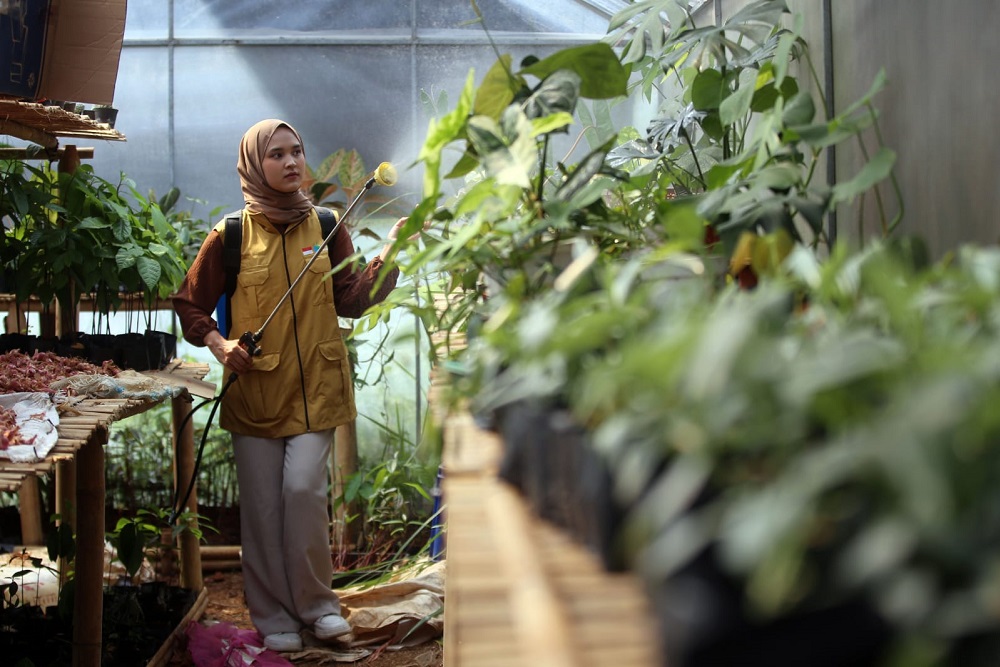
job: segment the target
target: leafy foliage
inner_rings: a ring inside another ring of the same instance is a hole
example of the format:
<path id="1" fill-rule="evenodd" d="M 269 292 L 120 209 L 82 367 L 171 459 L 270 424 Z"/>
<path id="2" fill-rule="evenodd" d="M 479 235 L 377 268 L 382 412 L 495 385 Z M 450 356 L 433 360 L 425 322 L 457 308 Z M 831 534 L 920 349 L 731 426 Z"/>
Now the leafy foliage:
<path id="1" fill-rule="evenodd" d="M 74 313 L 80 294 L 92 292 L 96 293 L 98 310 L 106 313 L 121 306 L 121 292 L 145 293 L 149 299 L 164 298 L 176 290 L 183 278 L 185 267 L 176 252 L 177 232 L 167 219 L 158 203 L 145 198 L 137 191 L 134 183 L 123 175 L 116 185 L 96 175 L 90 165 L 82 165 L 72 174 L 53 171 L 50 167 L 8 163 L 5 168 L 3 201 L 8 203 L 8 219 L 4 231 L 4 268 L 15 274 L 15 294 L 20 302 L 33 294 L 46 304 L 57 298 L 66 312 Z"/>

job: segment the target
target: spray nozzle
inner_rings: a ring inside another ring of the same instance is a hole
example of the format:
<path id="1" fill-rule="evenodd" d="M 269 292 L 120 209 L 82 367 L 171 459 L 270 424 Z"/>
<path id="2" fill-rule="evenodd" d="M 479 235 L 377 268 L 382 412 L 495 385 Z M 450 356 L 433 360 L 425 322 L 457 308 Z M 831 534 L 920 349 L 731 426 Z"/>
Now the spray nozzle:
<path id="1" fill-rule="evenodd" d="M 395 168 L 390 162 L 382 162 L 375 171 L 374 176 L 376 183 L 383 186 L 393 186 L 397 182 L 398 176 Z"/>

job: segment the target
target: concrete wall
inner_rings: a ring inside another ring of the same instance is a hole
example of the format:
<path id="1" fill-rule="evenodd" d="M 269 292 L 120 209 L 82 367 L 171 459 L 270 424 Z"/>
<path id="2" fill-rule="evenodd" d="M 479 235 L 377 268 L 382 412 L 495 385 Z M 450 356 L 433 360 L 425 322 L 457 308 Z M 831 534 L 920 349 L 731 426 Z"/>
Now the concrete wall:
<path id="1" fill-rule="evenodd" d="M 879 70 L 885 68 L 889 84 L 874 100 L 884 143 L 898 154 L 896 173 L 902 192 L 903 218 L 897 233 L 917 235 L 925 239 L 936 257 L 964 243 L 994 244 L 1000 242 L 1000 158 L 1000 95 L 996 71 L 1000 66 L 1000 4 L 994 0 L 962 0 L 958 2 L 914 2 L 910 0 L 832 0 L 831 22 L 835 109 L 842 110 L 868 91 Z M 822 0 L 788 0 L 789 9 L 804 15 L 804 34 L 821 77 L 824 65 L 824 21 Z M 874 196 L 838 211 L 837 224 L 840 237 L 879 236 Z M 837 147 L 837 179 L 846 181 L 863 163 L 857 145 Z M 725 20 L 750 0 L 717 0 L 701 8 L 702 21 L 713 18 L 718 7 Z M 899 211 L 890 187 L 879 188 L 889 217 Z M 863 137 L 870 152 L 877 148 L 874 132 Z"/>

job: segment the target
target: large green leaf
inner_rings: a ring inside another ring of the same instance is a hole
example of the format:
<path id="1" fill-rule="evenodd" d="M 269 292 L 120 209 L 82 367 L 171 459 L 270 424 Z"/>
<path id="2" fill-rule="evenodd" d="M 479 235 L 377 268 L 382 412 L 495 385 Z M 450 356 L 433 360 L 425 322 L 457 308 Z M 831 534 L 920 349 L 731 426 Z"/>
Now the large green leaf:
<path id="1" fill-rule="evenodd" d="M 124 566 L 129 575 L 133 575 L 138 572 L 144 558 L 143 547 L 139 533 L 134 523 L 127 523 L 122 526 L 117 539 L 118 559 Z"/>
<path id="2" fill-rule="evenodd" d="M 719 70 L 710 68 L 700 71 L 691 85 L 691 100 L 696 110 L 703 111 L 718 109 L 721 102 L 726 92 L 724 77 Z"/>
<path id="3" fill-rule="evenodd" d="M 859 195 L 873 187 L 890 175 L 896 160 L 896 153 L 890 149 L 882 147 L 855 177 L 848 181 L 837 184 L 833 190 L 833 202 L 849 202 Z"/>
<path id="4" fill-rule="evenodd" d="M 509 107 L 503 116 L 503 126 L 487 116 L 474 116 L 468 120 L 468 135 L 488 172 L 500 185 L 514 185 L 525 188 L 531 187 L 530 173 L 536 162 L 536 149 L 532 134 L 531 123 L 522 111 L 515 107 Z"/>
<path id="5" fill-rule="evenodd" d="M 783 123 L 788 126 L 804 125 L 811 122 L 815 115 L 815 106 L 811 94 L 807 91 L 800 91 L 791 98 L 784 108 L 782 116 Z"/>
<path id="6" fill-rule="evenodd" d="M 523 69 L 521 73 L 533 75 L 543 80 L 558 70 L 568 69 L 580 76 L 580 96 L 591 99 L 606 99 L 623 96 L 627 93 L 628 73 L 610 46 L 603 43 L 595 43 L 586 45 L 564 49 Z"/>
<path id="7" fill-rule="evenodd" d="M 756 70 L 748 68 L 740 72 L 737 89 L 722 100 L 719 106 L 721 124 L 725 127 L 733 125 L 745 117 L 749 112 L 754 93 L 757 76 Z"/>
<path id="8" fill-rule="evenodd" d="M 601 170 L 608 152 L 612 145 L 611 141 L 592 151 L 578 164 L 576 168 L 559 188 L 555 194 L 555 198 L 564 201 L 568 201 Z"/>
<path id="9" fill-rule="evenodd" d="M 503 54 L 493 65 L 487 73 L 476 92 L 472 110 L 474 115 L 484 115 L 499 120 L 503 111 L 512 102 L 517 91 L 524 85 L 524 81 L 511 73 L 511 54 Z"/>
<path id="10" fill-rule="evenodd" d="M 147 289 L 152 292 L 156 292 L 162 273 L 162 268 L 159 262 L 146 256 L 136 258 L 136 264 L 138 272 Z"/>
<path id="11" fill-rule="evenodd" d="M 575 109 L 580 90 L 581 80 L 578 74 L 570 70 L 558 70 L 544 79 L 523 104 L 523 110 L 529 119 L 546 117 L 556 113 L 572 113 Z"/>
<path id="12" fill-rule="evenodd" d="M 547 116 L 532 119 L 532 137 L 536 137 L 556 131 L 564 130 L 573 123 L 573 119 L 572 115 L 566 112 L 558 112 Z"/>

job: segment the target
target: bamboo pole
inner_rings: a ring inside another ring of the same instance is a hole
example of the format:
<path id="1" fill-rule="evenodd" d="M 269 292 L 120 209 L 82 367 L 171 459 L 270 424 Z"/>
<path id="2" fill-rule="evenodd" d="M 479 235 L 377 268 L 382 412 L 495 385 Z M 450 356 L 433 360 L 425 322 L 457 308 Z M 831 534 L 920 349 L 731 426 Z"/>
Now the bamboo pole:
<path id="1" fill-rule="evenodd" d="M 331 456 L 332 464 L 331 506 L 343 495 L 347 479 L 357 471 L 358 467 L 356 420 L 351 421 L 335 429 L 334 444 Z M 335 552 L 353 549 L 357 538 L 357 530 L 347 523 L 347 517 L 355 511 L 353 502 L 350 507 L 345 503 L 335 508 L 333 513 L 331 541 Z"/>
<path id="2" fill-rule="evenodd" d="M 23 481 L 19 490 L 18 504 L 20 509 L 21 533 L 21 541 L 23 545 L 30 546 L 44 545 L 39 478 L 35 475 L 28 475 Z"/>
<path id="3" fill-rule="evenodd" d="M 15 121 L 7 119 L 0 119 L 0 134 L 4 134 L 35 143 L 47 149 L 56 149 L 58 146 L 58 140 L 56 136 L 38 129 L 24 125 Z"/>
<path id="4" fill-rule="evenodd" d="M 76 301 L 76 286 L 71 279 L 66 288 L 68 292 L 66 304 L 60 304 L 57 298 L 54 326 L 54 334 L 60 336 L 73 333 L 78 330 L 78 317 Z M 73 174 L 81 164 L 80 156 L 75 145 L 68 145 L 64 147 L 62 156 L 58 163 L 58 172 L 63 173 Z M 61 198 L 65 193 L 60 193 Z M 64 220 L 59 224 L 65 224 Z"/>
<path id="5" fill-rule="evenodd" d="M 61 159 L 65 153 L 66 149 L 62 148 L 48 149 L 35 146 L 30 146 L 23 148 L 0 148 L 0 159 L 5 160 L 48 160 L 52 161 Z M 75 149 L 81 159 L 91 159 L 94 157 L 95 147 L 81 147 Z"/>
<path id="6" fill-rule="evenodd" d="M 102 642 L 103 583 L 105 519 L 104 509 L 105 493 L 104 447 L 108 438 L 108 430 L 104 425 L 97 425 L 93 431 L 93 435 L 80 450 L 77 459 L 77 483 L 78 519 L 73 636 L 73 667 L 99 667 L 101 663 Z"/>
<path id="7" fill-rule="evenodd" d="M 187 491 L 188 486 L 196 473 L 195 464 L 195 452 L 192 420 L 185 418 L 191 413 L 193 400 L 190 393 L 184 391 L 178 396 L 172 399 L 172 417 L 174 432 L 174 485 L 179 497 Z M 203 587 L 201 556 L 198 538 L 189 530 L 185 530 L 179 535 L 181 568 L 180 585 L 185 588 L 200 592 Z M 198 509 L 196 484 L 193 484 L 190 496 L 183 507 L 196 516 Z M 192 517 L 191 521 L 197 526 L 197 519 Z"/>

